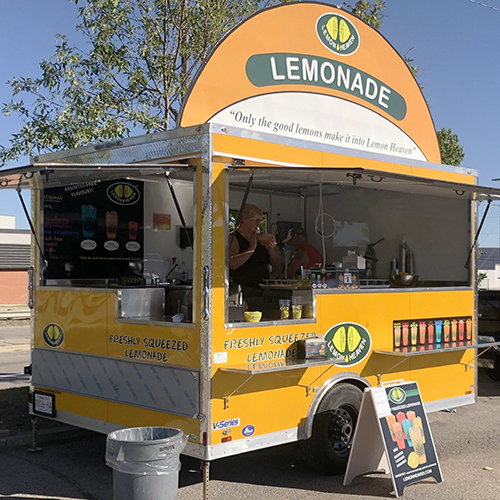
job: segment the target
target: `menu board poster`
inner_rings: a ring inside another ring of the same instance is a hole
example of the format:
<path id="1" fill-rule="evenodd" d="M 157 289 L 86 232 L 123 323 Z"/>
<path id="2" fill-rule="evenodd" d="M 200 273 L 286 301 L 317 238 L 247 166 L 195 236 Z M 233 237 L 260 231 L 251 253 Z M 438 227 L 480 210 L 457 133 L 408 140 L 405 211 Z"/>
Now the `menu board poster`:
<path id="1" fill-rule="evenodd" d="M 126 180 L 96 181 L 46 189 L 43 196 L 44 215 L 44 257 L 48 264 L 44 274 L 46 279 L 110 279 L 142 274 L 144 253 L 143 246 L 144 237 L 143 230 L 144 213 L 143 202 L 144 191 L 143 182 Z"/>
<path id="2" fill-rule="evenodd" d="M 417 382 L 407 382 L 402 384 L 377 389 L 385 392 L 386 398 L 385 402 L 374 396 L 375 407 L 382 431 L 388 458 L 398 495 L 401 495 L 405 486 L 429 478 L 433 478 L 438 482 L 443 481 L 433 441 L 418 386 Z"/>

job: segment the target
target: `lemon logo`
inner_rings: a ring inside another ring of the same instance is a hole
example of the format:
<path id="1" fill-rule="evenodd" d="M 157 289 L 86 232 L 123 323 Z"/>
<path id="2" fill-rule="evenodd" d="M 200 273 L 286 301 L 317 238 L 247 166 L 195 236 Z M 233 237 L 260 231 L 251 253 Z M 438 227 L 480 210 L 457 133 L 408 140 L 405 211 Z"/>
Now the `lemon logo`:
<path id="1" fill-rule="evenodd" d="M 340 55 L 351 55 L 359 48 L 359 35 L 353 24 L 346 18 L 338 14 L 329 13 L 321 16 L 318 20 L 316 26 L 317 35 L 322 43 L 330 50 Z"/>
<path id="2" fill-rule="evenodd" d="M 116 203 L 120 205 L 131 205 L 137 202 L 140 198 L 140 193 L 139 189 L 135 186 L 131 184 L 124 182 L 118 182 L 109 186 L 107 190 L 107 195 L 109 199 Z"/>
<path id="3" fill-rule="evenodd" d="M 63 330 L 59 325 L 55 324 L 49 324 L 44 327 L 43 334 L 43 338 L 47 345 L 51 347 L 59 347 L 63 342 L 64 338 L 64 334 Z"/>
<path id="4" fill-rule="evenodd" d="M 406 399 L 406 393 L 403 388 L 398 387 L 396 387 L 391 389 L 388 395 L 389 398 L 393 403 L 398 404 L 403 403 Z"/>
<path id="5" fill-rule="evenodd" d="M 327 342 L 328 352 L 330 358 L 341 358 L 344 365 L 353 365 L 359 363 L 369 354 L 371 347 L 371 337 L 369 333 L 365 328 L 358 324 L 352 323 L 343 323 L 334 326 L 326 333 L 325 338 Z"/>

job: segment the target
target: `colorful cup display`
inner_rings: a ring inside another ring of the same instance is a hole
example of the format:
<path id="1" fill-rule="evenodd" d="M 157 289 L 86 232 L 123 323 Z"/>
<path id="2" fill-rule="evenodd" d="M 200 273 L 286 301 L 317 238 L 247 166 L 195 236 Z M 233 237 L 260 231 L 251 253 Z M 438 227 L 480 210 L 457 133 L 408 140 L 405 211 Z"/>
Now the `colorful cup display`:
<path id="1" fill-rule="evenodd" d="M 419 319 L 393 322 L 393 330 L 394 348 L 406 352 L 411 348 L 411 351 L 416 351 L 450 348 L 450 342 L 453 341 L 452 347 L 457 341 L 461 341 L 463 346 L 466 342 L 470 345 L 472 338 L 472 318 L 468 317 L 453 317 L 444 319 Z"/>

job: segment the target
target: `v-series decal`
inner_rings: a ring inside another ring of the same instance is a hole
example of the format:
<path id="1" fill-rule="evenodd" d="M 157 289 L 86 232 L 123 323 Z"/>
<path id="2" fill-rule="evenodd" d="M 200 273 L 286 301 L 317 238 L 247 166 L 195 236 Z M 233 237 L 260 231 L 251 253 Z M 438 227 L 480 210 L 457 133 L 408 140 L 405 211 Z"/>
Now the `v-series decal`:
<path id="1" fill-rule="evenodd" d="M 349 65 L 333 60 L 321 57 L 300 54 L 282 53 L 255 54 L 248 59 L 246 66 L 246 74 L 252 84 L 258 87 L 295 84 L 327 88 L 347 93 L 358 97 L 376 106 L 397 120 L 402 120 L 406 116 L 407 108 L 404 98 L 397 92 L 376 78 Z"/>
<path id="2" fill-rule="evenodd" d="M 213 422 L 213 429 L 214 431 L 232 427 L 236 427 L 240 425 L 240 418 L 232 418 L 234 419 L 222 420 L 217 422 Z"/>

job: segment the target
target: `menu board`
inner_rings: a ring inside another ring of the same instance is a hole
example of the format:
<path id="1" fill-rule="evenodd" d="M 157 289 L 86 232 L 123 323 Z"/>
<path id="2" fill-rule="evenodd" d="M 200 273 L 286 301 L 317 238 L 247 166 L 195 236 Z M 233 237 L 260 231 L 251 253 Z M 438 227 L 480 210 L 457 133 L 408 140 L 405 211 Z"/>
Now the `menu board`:
<path id="1" fill-rule="evenodd" d="M 47 279 L 110 279 L 136 275 L 142 275 L 144 250 L 143 249 L 143 222 L 144 218 L 143 199 L 144 190 L 142 181 L 119 180 L 107 181 L 96 181 L 54 188 L 45 189 L 43 201 L 44 209 L 44 257 L 48 264 L 43 276 Z"/>
<path id="2" fill-rule="evenodd" d="M 365 390 L 344 483 L 349 485 L 353 478 L 363 473 L 384 469 L 391 473 L 396 496 L 401 496 L 405 486 L 426 479 L 432 478 L 437 482 L 442 482 L 442 475 L 417 382 L 405 382 L 387 387 L 370 388 Z M 366 449 L 370 449 L 371 453 L 367 456 Z"/>

